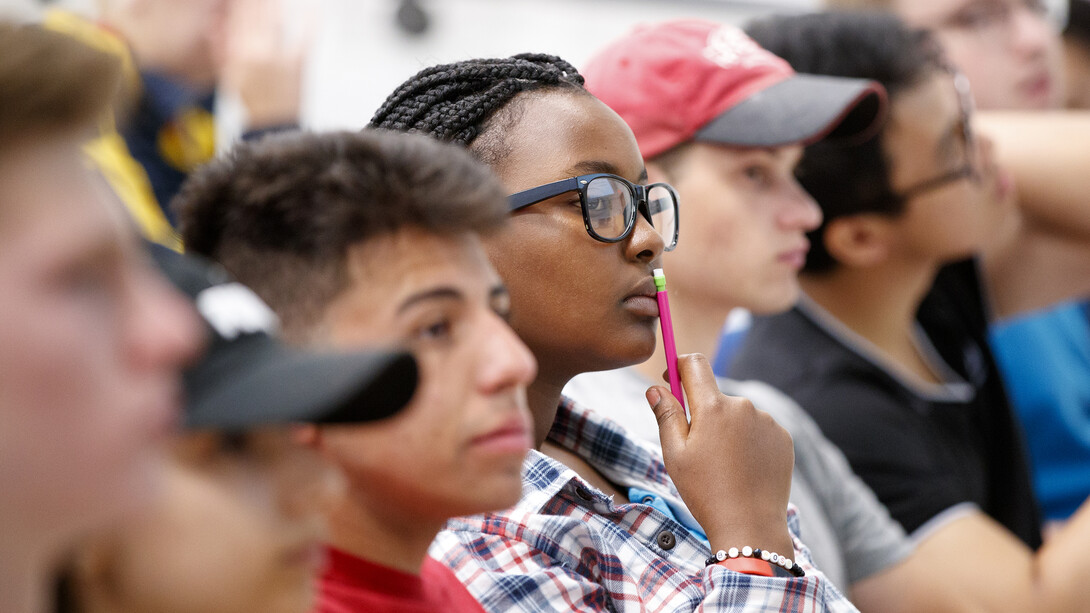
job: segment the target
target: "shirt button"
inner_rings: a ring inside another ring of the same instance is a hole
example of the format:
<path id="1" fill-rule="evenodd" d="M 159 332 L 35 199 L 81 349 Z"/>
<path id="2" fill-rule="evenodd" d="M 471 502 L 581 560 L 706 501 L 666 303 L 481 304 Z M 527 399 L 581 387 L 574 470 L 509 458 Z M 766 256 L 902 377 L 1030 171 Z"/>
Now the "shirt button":
<path id="1" fill-rule="evenodd" d="M 593 500 L 593 496 L 589 490 L 582 486 L 578 486 L 575 491 L 577 496 L 583 500 L 589 502 Z"/>
<path id="2" fill-rule="evenodd" d="M 657 542 L 660 547 L 665 550 L 671 550 L 676 544 L 676 537 L 672 532 L 664 530 L 657 535 Z"/>

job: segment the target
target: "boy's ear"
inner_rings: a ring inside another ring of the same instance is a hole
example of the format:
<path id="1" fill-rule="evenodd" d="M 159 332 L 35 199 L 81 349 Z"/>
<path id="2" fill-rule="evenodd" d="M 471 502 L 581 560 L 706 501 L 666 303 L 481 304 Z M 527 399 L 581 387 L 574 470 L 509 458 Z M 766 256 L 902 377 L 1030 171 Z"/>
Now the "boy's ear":
<path id="1" fill-rule="evenodd" d="M 312 449 L 319 450 L 321 445 L 321 434 L 319 426 L 312 424 L 298 424 L 291 427 L 292 438 L 295 443 Z"/>
<path id="2" fill-rule="evenodd" d="M 882 263 L 888 259 L 895 234 L 895 230 L 888 217 L 878 214 L 863 213 L 837 218 L 827 223 L 823 236 L 825 246 L 830 255 L 841 265 L 856 268 L 868 268 Z"/>

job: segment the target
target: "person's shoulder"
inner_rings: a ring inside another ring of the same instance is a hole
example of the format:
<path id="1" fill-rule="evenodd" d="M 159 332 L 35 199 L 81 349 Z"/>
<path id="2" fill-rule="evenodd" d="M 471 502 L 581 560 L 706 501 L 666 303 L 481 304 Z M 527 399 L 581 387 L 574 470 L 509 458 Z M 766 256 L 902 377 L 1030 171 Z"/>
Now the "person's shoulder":
<path id="1" fill-rule="evenodd" d="M 427 556 L 421 568 L 421 577 L 426 595 L 427 603 L 436 609 L 453 613 L 483 613 L 484 609 L 478 601 L 472 596 L 467 587 L 450 568 L 431 557 Z"/>
<path id="2" fill-rule="evenodd" d="M 765 381 L 780 389 L 787 390 L 799 382 L 810 379 L 813 370 L 828 368 L 839 356 L 835 343 L 796 308 L 776 315 L 756 317 L 730 362 L 727 372 L 734 378 Z"/>
<path id="3" fill-rule="evenodd" d="M 812 336 L 817 330 L 797 306 L 784 312 L 772 315 L 755 316 L 750 325 L 743 343 L 743 350 L 747 349 L 752 350 L 759 348 L 769 350 L 779 350 L 790 344 L 792 339 L 802 336 Z"/>
<path id="4" fill-rule="evenodd" d="M 739 380 L 727 378 L 717 378 L 719 388 L 724 394 L 746 398 L 751 401 L 756 408 L 770 415 L 793 436 L 803 422 L 811 423 L 804 409 L 791 397 L 779 389 L 764 381 L 752 379 L 748 380 Z"/>

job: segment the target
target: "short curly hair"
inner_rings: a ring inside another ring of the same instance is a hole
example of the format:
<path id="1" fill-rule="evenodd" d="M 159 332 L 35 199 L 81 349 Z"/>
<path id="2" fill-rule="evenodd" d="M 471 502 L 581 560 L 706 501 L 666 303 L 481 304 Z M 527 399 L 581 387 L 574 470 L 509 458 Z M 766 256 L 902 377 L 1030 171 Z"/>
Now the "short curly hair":
<path id="1" fill-rule="evenodd" d="M 346 259 L 349 247 L 405 229 L 419 229 L 442 236 L 471 232 L 486 233 L 499 227 L 507 218 L 505 191 L 492 173 L 463 150 L 423 136 L 366 130 L 354 132 L 276 134 L 256 142 L 239 144 L 229 154 L 202 167 L 189 178 L 174 201 L 186 250 L 217 260 L 241 282 L 251 287 L 279 314 L 285 335 L 296 340 L 306 339 L 328 305 L 347 285 Z"/>

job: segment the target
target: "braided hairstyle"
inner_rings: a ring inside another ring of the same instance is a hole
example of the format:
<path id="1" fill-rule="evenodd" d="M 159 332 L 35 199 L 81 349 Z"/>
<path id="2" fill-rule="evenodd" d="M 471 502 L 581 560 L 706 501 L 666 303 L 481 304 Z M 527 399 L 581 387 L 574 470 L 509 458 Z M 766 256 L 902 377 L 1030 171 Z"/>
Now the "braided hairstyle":
<path id="1" fill-rule="evenodd" d="M 505 154 L 502 137 L 477 138 L 513 119 L 513 107 L 508 106 L 515 97 L 524 92 L 561 89 L 584 94 L 583 78 L 571 64 L 555 55 L 525 53 L 502 59 L 475 59 L 430 67 L 416 74 L 396 89 L 386 100 L 371 119 L 369 127 L 404 132 L 417 132 L 468 148 L 479 160 L 491 165 Z"/>

